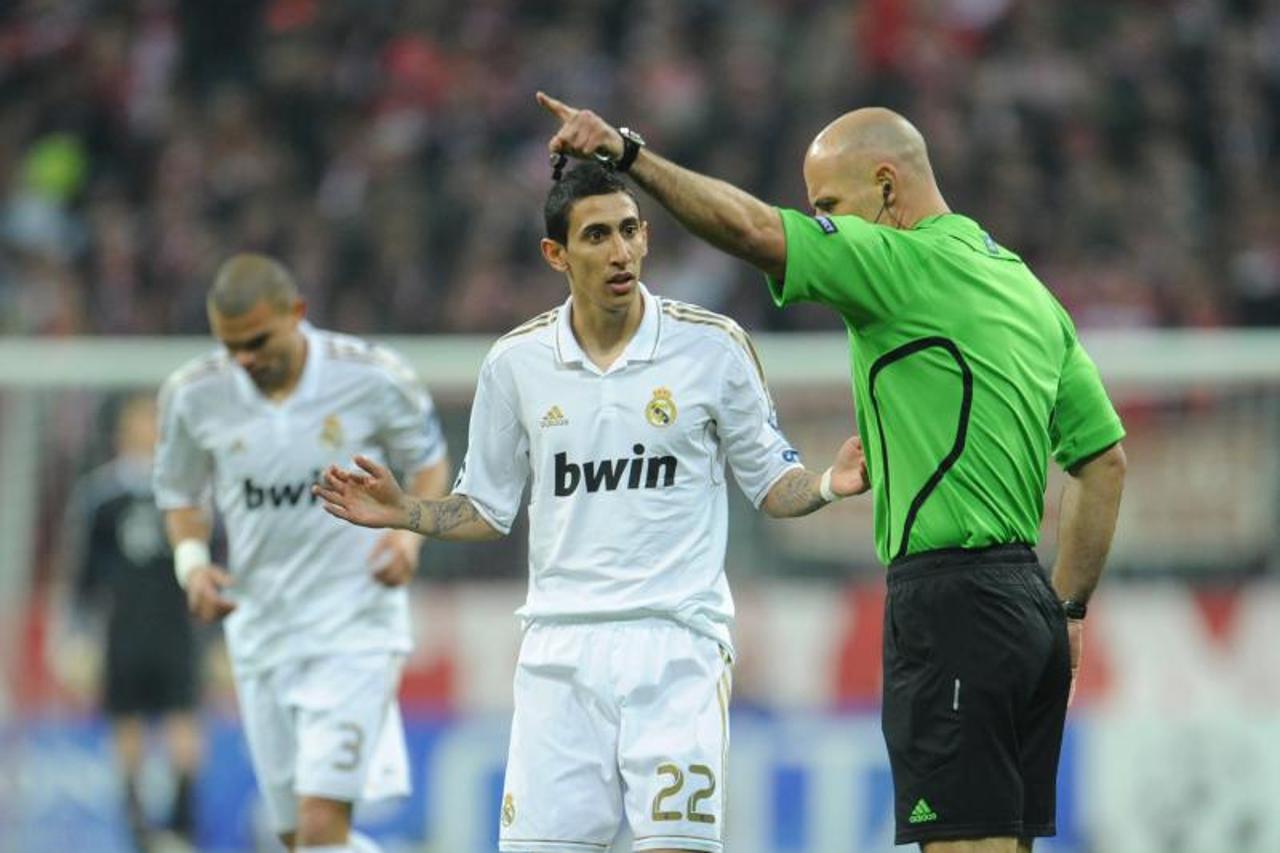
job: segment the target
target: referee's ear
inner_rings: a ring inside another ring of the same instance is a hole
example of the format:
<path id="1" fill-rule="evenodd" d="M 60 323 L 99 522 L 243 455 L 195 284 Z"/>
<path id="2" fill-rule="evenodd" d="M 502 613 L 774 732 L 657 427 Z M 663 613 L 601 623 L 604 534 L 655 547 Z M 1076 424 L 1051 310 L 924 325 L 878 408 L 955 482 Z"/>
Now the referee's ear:
<path id="1" fill-rule="evenodd" d="M 552 269 L 563 273 L 568 271 L 568 262 L 566 256 L 566 247 L 562 244 L 549 238 L 543 238 L 540 242 L 540 248 L 545 261 Z"/>

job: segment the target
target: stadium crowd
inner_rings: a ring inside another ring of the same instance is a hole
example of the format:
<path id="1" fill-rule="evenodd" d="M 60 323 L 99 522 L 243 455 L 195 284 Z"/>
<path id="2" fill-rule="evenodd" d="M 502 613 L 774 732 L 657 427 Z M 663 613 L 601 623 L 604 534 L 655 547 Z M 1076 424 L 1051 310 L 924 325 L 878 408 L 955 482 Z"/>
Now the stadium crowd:
<path id="1" fill-rule="evenodd" d="M 17 0 L 0 13 L 0 334 L 206 333 L 203 297 L 216 265 L 235 250 L 255 249 L 279 255 L 297 272 L 318 323 L 351 332 L 495 332 L 509 328 L 562 296 L 563 282 L 546 272 L 536 247 L 547 180 L 546 123 L 531 94 L 542 87 L 640 130 L 661 153 L 774 198 L 805 207 L 799 164 L 806 143 L 831 115 L 874 102 L 903 110 L 933 143 L 932 157 L 952 209 L 971 212 L 1032 264 L 1084 327 L 1280 325 L 1280 2 L 1269 0 L 1149 0 L 1145 2 L 993 0 L 697 0 L 611 4 L 501 0 Z M 821 328 L 833 322 L 822 312 L 774 312 L 755 273 L 686 237 L 649 204 L 665 250 L 647 272 L 660 292 L 732 314 L 753 329 Z"/>

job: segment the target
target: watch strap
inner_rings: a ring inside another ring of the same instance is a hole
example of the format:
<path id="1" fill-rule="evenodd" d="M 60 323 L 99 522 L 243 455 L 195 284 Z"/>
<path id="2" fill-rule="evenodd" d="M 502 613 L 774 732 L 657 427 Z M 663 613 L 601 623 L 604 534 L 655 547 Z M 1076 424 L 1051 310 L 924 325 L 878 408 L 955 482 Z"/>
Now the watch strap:
<path id="1" fill-rule="evenodd" d="M 629 132 L 627 128 L 621 128 L 619 132 L 623 142 L 623 152 L 620 158 L 615 162 L 614 167 L 617 172 L 626 173 L 634 163 L 638 156 L 643 144 L 634 133 Z"/>

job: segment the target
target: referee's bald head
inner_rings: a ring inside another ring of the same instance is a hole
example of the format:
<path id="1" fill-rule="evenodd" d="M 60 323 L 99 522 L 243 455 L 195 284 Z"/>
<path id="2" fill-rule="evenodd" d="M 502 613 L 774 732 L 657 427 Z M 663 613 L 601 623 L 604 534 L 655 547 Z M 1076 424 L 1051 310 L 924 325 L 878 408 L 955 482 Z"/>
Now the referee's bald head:
<path id="1" fill-rule="evenodd" d="M 814 138 L 805 156 L 804 173 L 811 203 L 819 213 L 849 214 L 899 227 L 910 227 L 922 213 L 946 207 L 937 186 L 924 138 L 918 129 L 899 113 L 880 107 L 867 107 L 846 113 L 829 124 Z"/>
<path id="2" fill-rule="evenodd" d="M 207 298 L 209 307 L 223 317 L 240 317 L 265 300 L 277 312 L 287 312 L 300 300 L 296 284 L 286 268 L 273 258 L 257 253 L 241 253 L 230 258 L 220 266 Z"/>
<path id="3" fill-rule="evenodd" d="M 887 108 L 869 107 L 848 112 L 833 121 L 816 136 L 809 150 L 809 156 L 827 157 L 832 156 L 847 160 L 860 159 L 892 159 L 919 171 L 923 174 L 931 174 L 924 137 L 905 117 Z"/>

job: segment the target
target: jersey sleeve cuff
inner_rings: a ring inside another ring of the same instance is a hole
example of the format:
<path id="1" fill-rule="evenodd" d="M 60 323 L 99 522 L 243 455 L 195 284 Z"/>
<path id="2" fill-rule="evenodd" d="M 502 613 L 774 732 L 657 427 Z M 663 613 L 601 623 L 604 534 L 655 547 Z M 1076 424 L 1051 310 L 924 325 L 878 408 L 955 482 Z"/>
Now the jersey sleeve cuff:
<path id="1" fill-rule="evenodd" d="M 1107 428 L 1094 431 L 1068 449 L 1063 453 L 1055 455 L 1055 460 L 1063 470 L 1069 471 L 1082 462 L 1108 449 L 1119 442 L 1125 437 L 1126 433 L 1122 426 L 1116 424 Z"/>
<path id="2" fill-rule="evenodd" d="M 202 496 L 195 496 L 172 491 L 156 490 L 154 497 L 157 508 L 162 511 L 168 511 L 184 509 L 204 509 L 207 503 L 206 499 Z"/>
<path id="3" fill-rule="evenodd" d="M 783 228 L 785 243 L 788 250 L 786 254 L 786 267 L 784 273 L 784 277 L 780 279 L 766 274 L 765 279 L 773 301 L 777 307 L 783 307 L 795 301 L 795 296 L 788 293 L 787 284 L 789 277 L 785 274 L 790 271 L 792 254 L 789 250 L 792 243 L 789 218 L 786 211 L 780 208 L 775 208 Z"/>
<path id="4" fill-rule="evenodd" d="M 404 473 L 406 480 L 413 478 L 423 471 L 432 468 L 442 462 L 447 456 L 447 447 L 439 447 L 433 452 L 421 459 L 415 459 L 404 468 Z"/>

